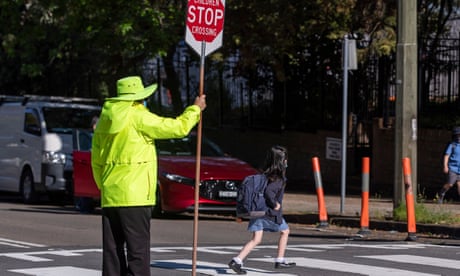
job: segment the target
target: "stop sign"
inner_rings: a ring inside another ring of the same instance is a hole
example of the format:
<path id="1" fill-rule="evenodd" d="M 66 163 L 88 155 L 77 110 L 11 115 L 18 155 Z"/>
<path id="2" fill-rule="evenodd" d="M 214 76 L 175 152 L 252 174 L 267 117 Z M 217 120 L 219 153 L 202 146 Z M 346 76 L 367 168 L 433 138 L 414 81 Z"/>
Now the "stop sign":
<path id="1" fill-rule="evenodd" d="M 219 48 L 222 44 L 225 4 L 225 0 L 189 0 L 187 8 L 186 31 L 186 41 L 200 56 L 203 45 L 205 48 L 205 56 Z"/>

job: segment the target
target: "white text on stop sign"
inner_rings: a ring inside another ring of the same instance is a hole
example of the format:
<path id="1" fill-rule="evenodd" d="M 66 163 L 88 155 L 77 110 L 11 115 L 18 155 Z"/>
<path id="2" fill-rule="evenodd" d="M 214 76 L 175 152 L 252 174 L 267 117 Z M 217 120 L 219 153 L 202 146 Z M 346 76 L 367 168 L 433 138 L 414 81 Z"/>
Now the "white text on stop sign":
<path id="1" fill-rule="evenodd" d="M 196 20 L 198 22 L 197 23 L 201 25 L 201 24 L 217 26 L 217 23 L 224 18 L 224 14 L 222 9 L 215 9 L 211 8 L 199 7 L 192 5 L 189 6 L 188 15 L 188 21 L 191 23 L 195 23 Z"/>

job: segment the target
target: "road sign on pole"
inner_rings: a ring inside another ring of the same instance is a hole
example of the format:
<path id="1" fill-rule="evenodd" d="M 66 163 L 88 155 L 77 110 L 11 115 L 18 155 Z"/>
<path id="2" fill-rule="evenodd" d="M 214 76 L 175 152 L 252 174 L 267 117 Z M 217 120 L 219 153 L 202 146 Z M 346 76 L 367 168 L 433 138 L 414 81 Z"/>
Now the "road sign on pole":
<path id="1" fill-rule="evenodd" d="M 202 47 L 205 47 L 204 55 L 207 56 L 222 46 L 224 21 L 225 5 L 225 0 L 189 0 L 187 8 L 186 29 L 185 39 L 187 44 L 199 55 L 202 56 Z"/>
<path id="2" fill-rule="evenodd" d="M 356 47 L 356 41 L 353 39 L 349 39 L 347 34 L 346 36 L 345 34 L 343 42 L 343 51 L 342 55 L 343 59 L 343 93 L 342 136 L 342 156 L 341 179 L 341 196 L 340 213 L 344 213 L 345 198 L 346 190 L 346 175 L 347 141 L 347 131 L 348 101 L 348 74 L 349 70 L 357 70 Z"/>
<path id="3" fill-rule="evenodd" d="M 200 56 L 200 75 L 199 96 L 203 95 L 204 87 L 204 73 L 205 57 L 222 46 L 224 20 L 225 0 L 188 0 L 186 24 L 185 42 Z M 199 198 L 200 174 L 202 127 L 202 120 L 200 119 L 197 128 L 196 170 L 195 174 L 194 217 L 193 237 L 192 272 L 192 276 L 196 276 L 196 269 L 198 240 L 198 220 Z"/>

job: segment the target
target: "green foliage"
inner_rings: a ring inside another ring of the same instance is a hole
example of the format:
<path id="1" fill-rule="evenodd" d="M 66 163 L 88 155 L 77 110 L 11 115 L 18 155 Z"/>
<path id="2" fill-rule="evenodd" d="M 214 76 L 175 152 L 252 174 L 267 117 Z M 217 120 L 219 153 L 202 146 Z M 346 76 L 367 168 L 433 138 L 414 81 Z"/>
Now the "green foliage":
<path id="1" fill-rule="evenodd" d="M 115 94 L 114 82 L 117 78 L 130 74 L 141 74 L 142 63 L 147 59 L 161 55 L 164 59 L 168 79 L 164 83 L 171 92 L 175 109 L 182 108 L 178 88 L 178 79 L 173 67 L 175 46 L 183 39 L 185 30 L 185 8 L 188 1 L 108 0 L 36 0 L 32 1 L 0 0 L 0 89 L 8 91 L 58 95 L 102 97 Z M 320 114 L 309 107 L 323 105 L 336 109 L 337 96 L 334 91 L 339 89 L 339 73 L 341 69 L 341 41 L 345 34 L 358 33 L 371 44 L 359 52 L 360 60 L 365 60 L 368 54 L 389 55 L 394 53 L 396 45 L 397 0 L 320 0 L 310 1 L 288 0 L 257 0 L 249 1 L 234 0 L 226 2 L 224 46 L 209 58 L 216 62 L 226 60 L 230 55 L 238 54 L 239 58 L 234 74 L 251 79 L 250 85 L 256 86 L 265 81 L 260 76 L 260 68 L 273 75 L 276 82 L 293 82 L 288 92 L 297 94 L 298 104 L 303 103 L 309 108 L 299 107 L 299 124 L 312 114 L 321 115 L 325 121 L 335 117 L 333 113 L 326 111 Z M 458 1 L 441 1 L 425 0 L 420 2 L 420 31 L 435 35 L 444 33 L 447 19 L 451 17 Z M 315 123 L 321 124 L 321 118 L 313 118 Z M 317 80 L 316 83 L 307 83 L 307 79 Z M 326 67 L 330 69 L 326 75 Z"/>
<path id="2" fill-rule="evenodd" d="M 103 1 L 72 0 L 66 1 L 53 0 L 41 1 L 14 1 L 0 0 L 0 37 L 1 41 L 0 58 L 1 69 L 0 74 L 0 86 L 14 91 L 21 90 L 29 90 L 31 86 L 43 91 L 55 94 L 70 94 L 77 90 L 81 93 L 91 87 L 87 84 L 94 82 L 94 88 L 99 87 L 98 83 L 113 83 L 118 77 L 128 74 L 139 74 L 140 64 L 146 59 L 166 50 L 180 40 L 183 35 L 183 22 L 184 12 L 182 3 L 173 1 L 151 1 L 139 0 L 125 1 L 121 0 Z M 85 91 L 93 96 L 97 95 L 101 91 Z M 113 95 L 113 85 L 109 85 L 111 91 Z"/>
<path id="3" fill-rule="evenodd" d="M 361 51 L 361 56 L 369 52 L 375 52 L 388 55 L 395 51 L 396 43 L 396 1 L 320 0 L 316 1 L 272 0 L 268 2 L 264 0 L 256 1 L 233 1 L 226 8 L 226 32 L 231 35 L 224 41 L 225 46 L 223 50 L 230 52 L 238 49 L 241 56 L 241 68 L 251 71 L 258 64 L 267 65 L 274 69 L 278 80 L 282 81 L 286 79 L 286 67 L 291 66 L 301 66 L 309 60 L 318 59 L 318 64 L 327 59 L 334 59 L 340 63 L 340 47 L 335 49 L 331 53 L 331 48 L 347 34 L 354 33 L 366 34 L 365 39 L 370 40 L 371 46 Z"/>
<path id="4" fill-rule="evenodd" d="M 435 206 L 439 208 L 427 208 L 425 204 L 421 203 L 416 203 L 414 207 L 415 213 L 416 222 L 420 223 L 437 224 L 456 224 L 460 223 L 460 217 L 456 216 L 449 211 L 442 209 L 442 206 Z M 393 219 L 397 221 L 407 221 L 407 211 L 406 204 L 404 203 L 398 206 L 398 207 L 394 209 L 393 214 Z"/>

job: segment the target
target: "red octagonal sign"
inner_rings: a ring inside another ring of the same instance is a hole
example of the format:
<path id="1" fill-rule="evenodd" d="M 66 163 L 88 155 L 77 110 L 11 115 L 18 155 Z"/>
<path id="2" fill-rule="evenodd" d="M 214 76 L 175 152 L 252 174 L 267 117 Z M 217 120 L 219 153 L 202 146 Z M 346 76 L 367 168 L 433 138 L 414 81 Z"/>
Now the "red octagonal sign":
<path id="1" fill-rule="evenodd" d="M 200 54 L 200 50 L 195 47 L 204 42 L 209 50 L 213 51 L 221 46 L 222 42 L 222 36 L 224 21 L 225 0 L 189 0 L 187 9 L 186 30 L 186 42 Z M 207 49 L 206 53 L 210 53 Z"/>

